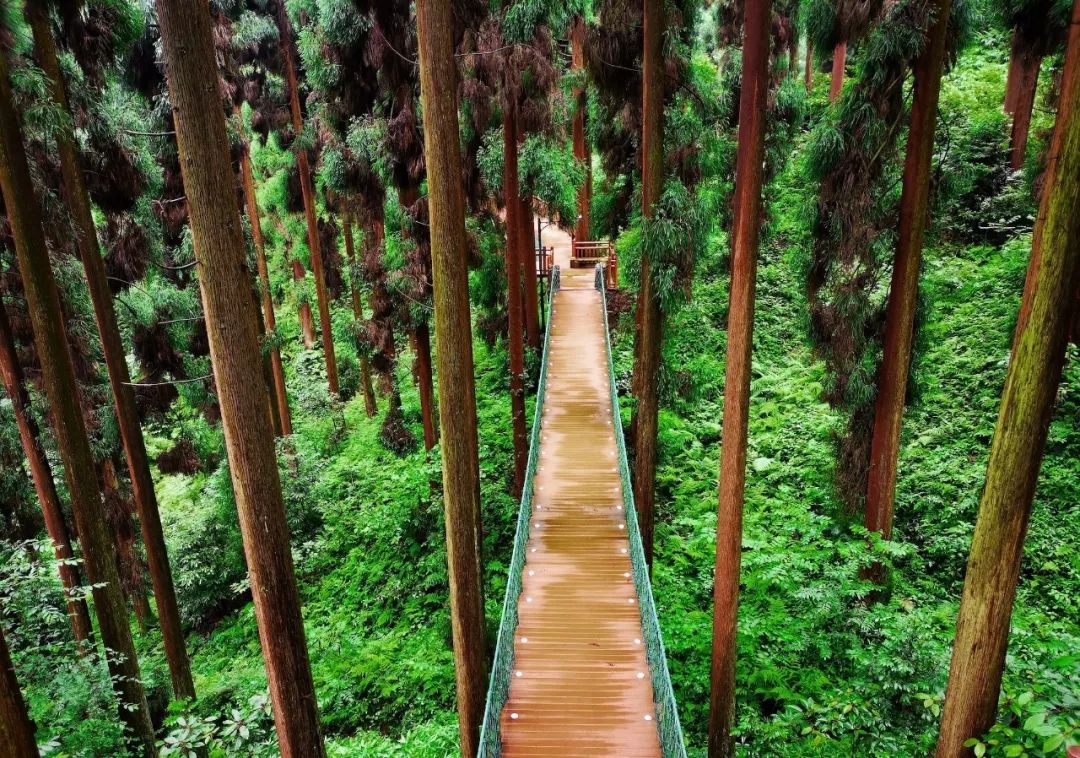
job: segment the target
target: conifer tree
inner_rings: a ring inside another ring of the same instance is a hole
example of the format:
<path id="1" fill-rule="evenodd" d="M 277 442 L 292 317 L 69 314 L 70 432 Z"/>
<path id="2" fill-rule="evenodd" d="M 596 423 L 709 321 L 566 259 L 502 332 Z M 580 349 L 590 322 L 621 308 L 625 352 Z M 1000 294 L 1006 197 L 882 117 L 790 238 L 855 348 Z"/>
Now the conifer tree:
<path id="1" fill-rule="evenodd" d="M 477 755 L 487 680 L 485 674 L 480 499 L 474 368 L 466 259 L 465 206 L 458 120 L 458 71 L 454 56 L 455 21 L 449 0 L 418 0 L 417 17 L 421 96 L 425 122 L 424 142 L 429 182 L 430 231 L 434 280 L 435 318 L 440 401 L 439 405 L 446 536 L 461 756 Z"/>
<path id="2" fill-rule="evenodd" d="M 272 433 L 269 394 L 264 383 L 250 380 L 261 373 L 255 303 L 250 296 L 250 273 L 246 269 L 243 237 L 234 189 L 224 111 L 218 91 L 210 16 L 206 11 L 194 11 L 183 0 L 160 0 L 157 5 L 166 69 L 203 300 L 230 471 L 251 582 L 259 634 L 273 705 L 279 748 L 286 758 L 315 757 L 325 755 L 299 602 Z"/>
<path id="3" fill-rule="evenodd" d="M 122 441 L 130 475 L 164 644 L 175 696 L 179 699 L 193 698 L 195 693 L 154 486 L 127 365 L 126 351 L 123 345 L 98 241 L 90 199 L 79 161 L 74 133 L 62 126 L 56 136 L 66 202 L 73 216 L 79 253 L 83 263 L 102 346 Z M 66 91 L 46 9 L 42 4 L 27 5 L 38 61 L 49 80 L 52 98 L 63 113 L 70 116 Z"/>
<path id="4" fill-rule="evenodd" d="M 1027 276 L 967 566 L 936 755 L 941 758 L 971 755 L 967 740 L 980 737 L 994 724 L 1006 656 L 1010 624 L 1025 539 L 1046 441 L 1065 358 L 1065 350 L 1076 303 L 1075 294 L 1080 283 L 1080 0 L 1073 6 L 1060 101 L 1048 160 L 1047 179 L 1034 232 Z"/>
<path id="5" fill-rule="evenodd" d="M 154 735 L 109 534 L 102 508 L 101 491 L 96 477 L 93 458 L 77 394 L 75 374 L 67 342 L 58 292 L 53 278 L 36 194 L 23 146 L 22 129 L 13 105 L 6 52 L 0 56 L 0 185 L 13 235 L 19 268 L 32 324 L 47 396 L 55 422 L 54 428 L 61 454 L 88 579 L 94 585 L 93 596 L 100 634 L 118 700 L 120 717 L 140 754 L 154 754 Z"/>
<path id="6" fill-rule="evenodd" d="M 756 270 L 761 218 L 767 107 L 770 88 L 769 67 L 771 0 L 753 0 L 745 5 L 739 114 L 739 139 L 732 237 L 732 260 L 720 473 L 715 576 L 710 710 L 708 734 L 710 756 L 733 757 L 734 751 L 736 633 L 742 546 L 742 516 L 744 501 L 753 325 L 755 305 Z"/>
<path id="7" fill-rule="evenodd" d="M 35 737 L 35 727 L 29 716 L 13 667 L 7 643 L 2 629 L 0 629 L 0 754 L 14 758 L 39 755 Z"/>

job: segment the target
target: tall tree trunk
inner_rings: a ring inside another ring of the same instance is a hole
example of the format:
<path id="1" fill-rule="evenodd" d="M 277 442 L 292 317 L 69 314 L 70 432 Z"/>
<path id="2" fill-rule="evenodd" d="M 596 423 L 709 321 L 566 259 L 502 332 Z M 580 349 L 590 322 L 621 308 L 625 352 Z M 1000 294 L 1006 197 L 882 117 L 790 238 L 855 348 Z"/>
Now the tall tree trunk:
<path id="1" fill-rule="evenodd" d="M 35 734 L 35 725 L 30 719 L 15 673 L 3 630 L 0 628 L 0 754 L 15 757 L 37 756 L 39 754 Z"/>
<path id="2" fill-rule="evenodd" d="M 299 304 L 298 309 L 303 343 L 306 349 L 312 349 L 316 341 L 314 322 L 310 303 L 305 300 Z M 299 282 L 304 282 L 306 278 L 306 271 L 301 261 L 294 257 L 291 262 L 294 281 Z"/>
<path id="3" fill-rule="evenodd" d="M 316 197 L 311 180 L 310 158 L 308 149 L 302 148 L 295 151 L 301 186 L 312 271 L 315 282 L 316 295 L 329 391 L 333 395 L 339 395 L 339 384 L 327 290 L 317 223 Z M 280 2 L 276 18 L 279 32 L 282 61 L 286 80 L 293 131 L 298 139 L 303 129 L 303 120 L 299 96 L 299 87 L 296 70 L 296 50 L 291 29 L 284 2 Z"/>
<path id="4" fill-rule="evenodd" d="M 1023 36 L 1014 28 L 1011 38 L 1010 55 L 1008 64 L 1003 106 L 1004 112 L 1008 115 L 1012 115 L 1016 111 L 1017 94 L 1021 77 L 1022 63 L 1024 56 L 1025 42 Z"/>
<path id="5" fill-rule="evenodd" d="M 841 94 L 846 74 L 847 41 L 836 44 L 834 49 L 831 76 L 830 100 L 835 101 Z"/>
<path id="6" fill-rule="evenodd" d="M 46 530 L 53 545 L 59 575 L 65 592 L 67 609 L 75 639 L 82 644 L 91 640 L 92 629 L 87 605 L 81 595 L 79 569 L 71 561 L 74 557 L 70 538 L 51 470 L 30 403 L 10 326 L 5 309 L 0 302 L 0 377 L 3 381 L 5 391 L 11 403 L 23 449 L 29 463 L 31 477 L 42 511 Z"/>
<path id="7" fill-rule="evenodd" d="M 540 349 L 540 343 L 538 283 L 535 247 L 535 227 L 531 195 L 521 198 L 520 224 L 521 232 L 521 239 L 518 251 L 520 256 L 519 263 L 522 280 L 523 307 L 527 346 L 535 350 Z"/>
<path id="8" fill-rule="evenodd" d="M 417 386 L 421 409 L 421 414 L 424 437 L 425 450 L 431 450 L 437 442 L 437 433 L 434 418 L 434 382 L 433 377 L 430 338 L 430 329 L 425 316 L 419 321 L 414 321 L 409 330 L 410 343 L 414 354 L 412 369 L 413 378 Z M 407 215 L 411 215 L 411 211 L 419 199 L 419 189 L 414 186 L 401 186 L 398 191 L 399 202 Z M 420 245 L 421 240 L 415 240 L 416 245 Z M 423 268 L 428 268 L 421 258 Z"/>
<path id="9" fill-rule="evenodd" d="M 767 103 L 769 90 L 771 0 L 760 0 L 746 4 L 744 18 L 742 77 L 739 112 L 738 152 L 732 238 L 732 257 L 724 404 L 717 521 L 710 715 L 709 720 L 709 756 L 735 756 L 732 732 L 735 722 L 736 637 L 742 545 L 742 533 L 756 275 L 761 217 Z"/>
<path id="10" fill-rule="evenodd" d="M 871 445 L 864 526 L 887 539 L 891 537 L 895 488 L 901 431 L 912 349 L 924 236 L 929 211 L 931 171 L 938 103 L 946 49 L 947 35 L 952 0 L 938 0 L 932 14 L 934 21 L 925 46 L 914 66 L 914 92 L 910 118 L 899 219 L 898 239 L 887 309 L 882 363 L 880 369 Z M 874 567 L 869 575 L 877 581 L 884 579 L 879 567 Z"/>
<path id="11" fill-rule="evenodd" d="M 450 0 L 416 0 L 422 106 L 425 117 L 425 154 L 427 158 L 439 393 L 446 533 L 461 752 L 463 756 L 476 756 L 486 690 L 481 550 L 481 530 L 475 390 L 466 252 L 464 209 L 457 103 L 458 71 L 453 52 L 453 20 Z"/>
<path id="12" fill-rule="evenodd" d="M 591 156 L 588 148 L 585 127 L 587 104 L 586 91 L 584 87 L 575 87 L 573 91 L 574 113 L 572 130 L 574 157 L 585 166 L 585 182 L 579 189 L 577 195 L 577 210 L 578 216 L 575 227 L 575 236 L 580 241 L 589 240 L 591 232 L 590 214 L 591 192 Z M 572 67 L 582 77 L 585 67 L 584 54 L 585 23 L 583 17 L 577 17 L 573 23 L 571 33 Z"/>
<path id="13" fill-rule="evenodd" d="M 242 232 L 235 202 L 224 113 L 218 89 L 210 17 L 206 9 L 193 10 L 185 0 L 158 0 L 157 9 L 196 258 L 232 483 L 249 571 L 261 645 L 267 672 L 280 750 L 284 758 L 316 758 L 325 755 L 294 572 L 271 425 L 269 393 L 263 383 L 250 380 L 260 372 L 257 323 L 250 295 Z"/>
<path id="14" fill-rule="evenodd" d="M 806 50 L 804 74 L 805 89 L 809 92 L 812 88 L 814 55 L 813 54 L 813 44 L 808 34 L 806 45 Z"/>
<path id="15" fill-rule="evenodd" d="M 418 385 L 418 393 L 420 398 L 425 450 L 431 450 L 438 440 L 437 431 L 434 418 L 434 387 L 431 352 L 430 328 L 426 318 L 414 324 L 410 336 L 415 357 L 414 372 Z"/>
<path id="16" fill-rule="evenodd" d="M 51 270 L 41 217 L 24 149 L 20 123 L 13 107 L 6 55 L 0 55 L 0 184 L 7 211 L 48 400 L 54 417 L 57 443 L 62 456 L 71 503 L 89 581 L 94 585 L 93 597 L 102 643 L 111 653 L 107 660 L 118 700 L 120 719 L 130 730 L 138 753 L 154 755 L 154 735 L 120 583 L 81 407 L 58 294 Z"/>
<path id="17" fill-rule="evenodd" d="M 259 280 L 262 313 L 266 333 L 276 332 L 276 319 L 270 286 L 261 221 L 255 187 L 250 151 L 246 147 L 241 157 L 241 167 L 246 209 L 253 236 Z M 275 406 L 279 420 L 281 434 L 287 436 L 292 434 L 291 413 L 289 405 L 282 361 L 279 347 L 275 343 L 270 346 L 269 355 Z"/>
<path id="18" fill-rule="evenodd" d="M 646 561 L 652 564 L 658 405 L 658 380 L 663 334 L 662 314 L 652 279 L 649 257 L 642 254 L 640 284 L 637 305 L 638 326 L 634 373 L 638 398 L 635 421 L 635 466 L 633 486 L 639 525 Z M 643 216 L 651 221 L 663 189 L 664 70 L 663 47 L 664 6 L 662 0 L 644 0 L 642 77 L 643 91 L 642 154 L 642 200 Z"/>
<path id="19" fill-rule="evenodd" d="M 113 301 L 96 232 L 91 205 L 72 132 L 61 128 L 56 134 L 65 198 L 73 216 L 80 256 L 82 260 L 102 345 L 122 443 L 127 461 L 167 660 L 176 699 L 190 699 L 196 697 L 154 485 L 127 364 L 127 359 L 116 318 Z M 45 5 L 31 3 L 28 8 L 39 63 L 50 81 L 54 101 L 64 113 L 71 113 Z"/>
<path id="20" fill-rule="evenodd" d="M 358 328 L 364 323 L 362 299 L 359 283 L 359 277 L 356 270 L 357 265 L 354 239 L 352 229 L 352 218 L 349 210 L 345 207 L 342 214 L 346 252 L 350 267 L 350 279 L 351 299 L 355 322 Z M 371 371 L 370 362 L 366 354 L 361 353 L 359 357 L 361 389 L 365 400 L 365 410 L 368 417 L 374 417 L 377 412 L 377 404 L 371 377 Z"/>
<path id="21" fill-rule="evenodd" d="M 1025 160 L 1027 143 L 1033 112 L 1042 58 L 1035 45 L 1022 40 L 1020 33 L 1014 33 L 1012 56 L 1010 60 L 1009 81 L 1006 96 L 1010 97 L 1009 89 L 1012 89 L 1011 100 L 1007 99 L 1006 104 L 1007 109 L 1011 106 L 1012 123 L 1010 137 L 1010 166 L 1014 171 L 1022 168 Z"/>
<path id="22" fill-rule="evenodd" d="M 1008 641 L 1008 633 L 1025 538 L 1045 444 L 1064 361 L 1067 335 L 1080 277 L 1080 117 L 1080 0 L 1073 7 L 1059 109 L 1047 167 L 1047 178 L 1032 243 L 1032 254 L 986 475 L 966 573 L 936 756 L 945 758 L 972 754 L 963 742 L 986 732 L 994 723 Z"/>
<path id="23" fill-rule="evenodd" d="M 520 264 L 523 226 L 521 219 L 522 204 L 518 202 L 519 194 L 517 121 L 516 102 L 504 106 L 503 121 L 503 190 L 506 218 L 505 266 L 507 286 L 508 339 L 513 446 L 514 450 L 514 495 L 519 498 L 524 485 L 528 451 L 524 386 L 524 355 Z"/>

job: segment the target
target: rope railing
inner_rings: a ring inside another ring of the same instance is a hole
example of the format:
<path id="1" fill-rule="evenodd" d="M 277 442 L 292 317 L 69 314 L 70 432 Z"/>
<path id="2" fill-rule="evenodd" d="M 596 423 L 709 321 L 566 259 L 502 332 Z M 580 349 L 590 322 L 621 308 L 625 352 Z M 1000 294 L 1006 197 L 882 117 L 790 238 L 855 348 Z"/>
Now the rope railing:
<path id="1" fill-rule="evenodd" d="M 618 452 L 619 467 L 630 548 L 633 578 L 639 599 L 639 607 L 648 663 L 650 668 L 657 728 L 663 753 L 666 758 L 685 758 L 687 754 L 685 748 L 664 647 L 639 530 L 620 414 L 606 304 L 606 273 L 604 265 L 597 265 L 595 271 L 594 283 L 601 296 L 608 367 L 614 434 Z"/>
<path id="2" fill-rule="evenodd" d="M 500 713 L 508 698 L 514 651 L 514 635 L 518 623 L 517 602 L 522 590 L 522 578 L 525 561 L 525 547 L 528 540 L 534 493 L 534 480 L 539 454 L 539 442 L 547 381 L 549 344 L 552 318 L 548 318 L 540 370 L 524 485 L 522 493 L 502 615 L 497 638 L 477 756 L 481 758 L 493 758 L 501 753 Z M 552 313 L 553 298 L 560 288 L 560 267 L 555 265 L 551 270 L 551 282 L 548 299 L 548 313 Z"/>

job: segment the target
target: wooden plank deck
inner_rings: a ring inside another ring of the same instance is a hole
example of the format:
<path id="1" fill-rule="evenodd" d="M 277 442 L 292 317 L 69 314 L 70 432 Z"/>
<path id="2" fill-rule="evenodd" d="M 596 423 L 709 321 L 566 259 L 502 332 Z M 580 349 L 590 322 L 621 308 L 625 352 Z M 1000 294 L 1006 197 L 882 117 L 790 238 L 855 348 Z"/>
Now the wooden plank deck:
<path id="1" fill-rule="evenodd" d="M 514 639 L 515 660 L 508 700 L 501 713 L 503 756 L 661 756 L 651 684 L 630 560 L 611 410 L 601 298 L 593 286 L 594 271 L 562 269 L 562 286 L 553 303 L 548 373 L 532 520 L 518 610 L 520 622 Z"/>

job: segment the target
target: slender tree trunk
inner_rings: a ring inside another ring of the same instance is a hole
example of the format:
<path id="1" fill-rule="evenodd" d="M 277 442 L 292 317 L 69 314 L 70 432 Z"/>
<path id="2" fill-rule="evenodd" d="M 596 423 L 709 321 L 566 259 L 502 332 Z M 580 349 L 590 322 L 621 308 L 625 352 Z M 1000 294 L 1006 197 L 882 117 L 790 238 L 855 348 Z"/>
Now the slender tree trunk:
<path id="1" fill-rule="evenodd" d="M 241 168 L 247 214 L 252 231 L 255 248 L 265 332 L 272 333 L 276 331 L 276 319 L 273 300 L 271 294 L 264 241 L 249 149 L 245 149 L 241 158 Z M 274 401 L 282 435 L 287 436 L 292 434 L 291 414 L 280 350 L 277 345 L 272 344 L 269 351 Z"/>
<path id="2" fill-rule="evenodd" d="M 73 133 L 61 128 L 56 134 L 65 198 L 74 220 L 78 247 L 84 268 L 102 345 L 121 438 L 126 457 L 166 654 L 176 699 L 194 699 L 195 692 L 155 490 L 127 364 L 127 359 L 116 318 L 112 296 L 98 242 L 89 193 L 86 188 Z M 66 113 L 70 112 L 45 5 L 27 5 L 39 62 L 50 82 L 54 101 Z"/>
<path id="3" fill-rule="evenodd" d="M 652 564 L 658 405 L 658 380 L 663 334 L 662 314 L 652 279 L 649 258 L 642 254 L 640 285 L 637 306 L 639 323 L 635 356 L 635 382 L 638 394 L 635 423 L 635 453 L 634 492 L 639 525 L 646 561 Z M 663 189 L 663 133 L 664 125 L 663 102 L 663 36 L 664 8 L 662 0 L 644 0 L 642 80 L 643 84 L 642 169 L 642 204 L 644 218 L 651 220 Z"/>
<path id="4" fill-rule="evenodd" d="M 314 322 L 310 303 L 305 300 L 299 304 L 298 310 L 303 342 L 306 349 L 312 349 L 316 341 Z M 298 282 L 304 282 L 306 278 L 306 271 L 301 261 L 294 257 L 291 262 L 294 280 Z"/>
<path id="5" fill-rule="evenodd" d="M 869 466 L 865 521 L 868 530 L 880 533 L 883 539 L 891 538 L 895 489 L 901 431 L 912 349 L 924 236 L 929 211 L 931 171 L 938 103 L 943 70 L 952 0 L 939 0 L 933 10 L 934 26 L 930 29 L 927 43 L 914 66 L 914 92 L 910 119 L 899 220 L 898 239 L 886 316 L 883 359 L 879 375 Z M 869 574 L 878 582 L 884 578 L 877 566 Z"/>
<path id="6" fill-rule="evenodd" d="M 74 637 L 80 643 L 91 641 L 92 629 L 87 605 L 80 594 L 80 579 L 78 567 L 70 562 L 74 555 L 69 534 L 48 460 L 32 410 L 16 351 L 16 347 L 4 307 L 0 302 L 0 370 L 5 392 L 11 402 L 23 449 L 29 463 L 31 477 L 42 511 L 46 530 L 52 543 L 59 573 L 66 597 L 68 613 Z"/>
<path id="7" fill-rule="evenodd" d="M 335 396 L 339 394 L 339 384 L 328 297 L 317 223 L 316 197 L 311 180 L 309 149 L 303 148 L 295 151 L 301 186 L 312 271 L 315 281 L 316 295 L 329 391 Z M 278 27 L 293 130 L 298 139 L 303 129 L 303 120 L 299 96 L 299 86 L 296 71 L 296 50 L 284 2 L 280 2 L 276 18 Z"/>
<path id="8" fill-rule="evenodd" d="M 12 103 L 6 56 L 0 54 L 0 183 L 12 232 L 48 401 L 54 418 L 57 442 L 65 467 L 65 474 L 88 579 L 95 587 L 93 595 L 102 643 L 109 652 L 108 662 L 118 700 L 120 719 L 131 730 L 134 746 L 143 755 L 154 754 L 154 736 L 120 583 L 81 407 L 58 294 L 52 273 L 40 213 L 22 141 L 21 127 Z"/>
<path id="9" fill-rule="evenodd" d="M 434 387 L 431 351 L 430 328 L 426 318 L 415 324 L 410 335 L 415 358 L 414 373 L 418 383 L 418 393 L 420 398 L 425 450 L 431 450 L 438 440 L 437 431 L 434 418 Z"/>
<path id="10" fill-rule="evenodd" d="M 364 323 L 363 308 L 358 276 L 356 272 L 356 261 L 355 244 L 352 229 L 352 220 L 350 211 L 345 207 L 342 214 L 342 219 L 347 257 L 350 265 L 350 277 L 351 299 L 355 322 L 358 327 Z M 377 404 L 371 377 L 370 362 L 366 354 L 360 354 L 359 359 L 361 388 L 365 401 L 365 410 L 368 417 L 374 417 L 377 412 Z"/>
<path id="11" fill-rule="evenodd" d="M 936 755 L 940 758 L 969 755 L 973 752 L 963 742 L 984 734 L 994 723 L 1007 647 L 1009 627 L 1025 539 L 1048 429 L 1064 362 L 1067 335 L 1080 277 L 1080 120 L 1080 0 L 1076 1 L 1073 8 L 1059 110 L 1047 166 L 1047 179 L 1032 243 L 1032 254 L 977 519 L 968 562 Z"/>
<path id="12" fill-rule="evenodd" d="M 518 242 L 519 270 L 522 282 L 521 286 L 523 318 L 525 327 L 526 343 L 530 348 L 540 349 L 539 311 L 537 286 L 536 259 L 534 249 L 534 230 L 531 192 L 527 192 L 520 182 L 520 171 L 517 171 L 518 182 L 519 216 L 520 236 Z M 519 149 L 525 144 L 526 136 L 521 126 L 520 113 L 515 113 L 514 119 Z"/>
<path id="13" fill-rule="evenodd" d="M 804 79 L 805 87 L 808 92 L 812 89 L 813 75 L 813 64 L 814 60 L 813 49 L 813 43 L 808 35 L 806 45 L 806 52 L 804 74 Z"/>
<path id="14" fill-rule="evenodd" d="M 835 102 L 841 94 L 846 74 L 847 42 L 840 42 L 835 47 L 833 53 L 830 94 L 830 100 Z"/>
<path id="15" fill-rule="evenodd" d="M 1012 115 L 1016 109 L 1017 94 L 1021 75 L 1025 44 L 1022 36 L 1014 29 L 1011 39 L 1010 55 L 1008 64 L 1003 106 L 1004 112 L 1008 115 Z"/>
<path id="16" fill-rule="evenodd" d="M 269 393 L 263 383 L 250 380 L 259 373 L 260 362 L 256 315 L 247 292 L 249 285 L 240 220 L 232 195 L 233 182 L 224 114 L 218 90 L 210 18 L 205 9 L 194 12 L 186 0 L 158 0 L 157 9 L 193 239 L 232 482 L 251 583 L 262 650 L 267 672 L 280 750 L 284 758 L 316 758 L 325 755 L 294 572 L 271 425 Z"/>
<path id="17" fill-rule="evenodd" d="M 15 673 L 3 630 L 0 628 L 0 754 L 14 758 L 35 756 L 39 754 L 36 742 L 35 725 L 30 719 Z"/>
<path id="18" fill-rule="evenodd" d="M 1014 34 L 1013 55 L 1010 61 L 1010 78 L 1009 85 L 1012 89 L 1011 102 L 1007 100 L 1006 106 L 1011 106 L 1012 123 L 1010 137 L 1010 166 L 1014 171 L 1022 169 L 1026 155 L 1026 148 L 1033 112 L 1042 58 L 1033 44 L 1025 44 L 1019 40 L 1020 34 Z"/>
<path id="19" fill-rule="evenodd" d="M 508 339 L 513 446 L 514 450 L 514 495 L 519 498 L 524 485 L 528 451 L 524 386 L 524 355 L 520 266 L 523 224 L 520 217 L 522 205 L 517 199 L 519 195 L 517 120 L 516 102 L 503 108 L 503 191 L 506 215 L 506 235 L 505 264 L 507 287 Z"/>
<path id="20" fill-rule="evenodd" d="M 475 393 L 464 218 L 464 208 L 457 105 L 458 71 L 453 52 L 453 20 L 450 0 L 417 0 L 417 9 L 422 107 L 425 118 L 425 152 L 427 159 L 439 391 L 446 533 L 461 752 L 463 756 L 476 756 L 486 690 L 481 550 L 481 526 Z"/>
<path id="21" fill-rule="evenodd" d="M 591 192 L 591 157 L 588 147 L 585 129 L 586 125 L 587 99 L 585 87 L 577 87 L 573 90 L 574 114 L 572 129 L 574 157 L 585 166 L 585 181 L 577 194 L 577 208 L 578 216 L 575 228 L 575 236 L 580 241 L 589 240 L 591 231 L 590 214 Z M 585 21 L 579 16 L 573 23 L 571 34 L 572 58 L 572 67 L 580 76 L 585 67 L 584 55 Z"/>
<path id="22" fill-rule="evenodd" d="M 761 215 L 766 117 L 769 83 L 771 0 L 759 0 L 746 4 L 744 18 L 742 74 L 738 152 L 732 238 L 732 261 L 717 524 L 709 733 L 709 756 L 735 756 L 732 732 L 735 722 L 736 637 L 742 545 L 742 532 L 757 261 Z"/>

